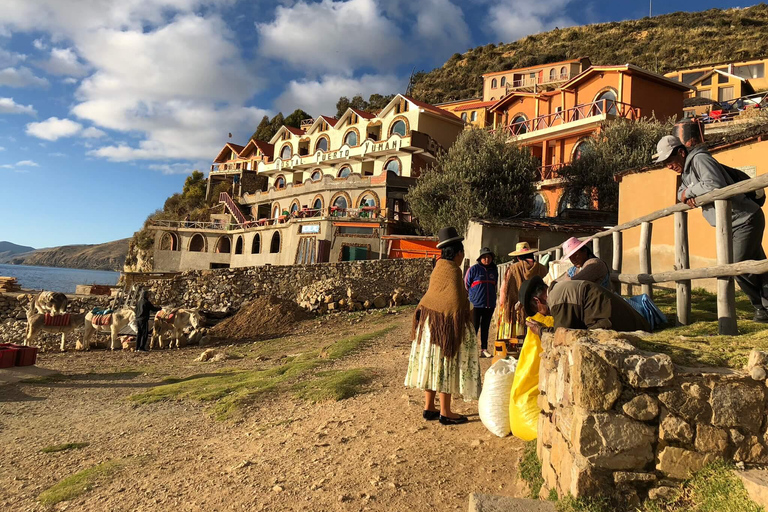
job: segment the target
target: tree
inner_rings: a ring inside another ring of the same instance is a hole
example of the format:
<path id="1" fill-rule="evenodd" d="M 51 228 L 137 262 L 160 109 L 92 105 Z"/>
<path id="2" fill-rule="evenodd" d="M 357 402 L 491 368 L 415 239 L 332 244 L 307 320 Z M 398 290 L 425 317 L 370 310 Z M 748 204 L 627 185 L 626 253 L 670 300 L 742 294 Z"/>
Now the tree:
<path id="1" fill-rule="evenodd" d="M 345 96 L 340 97 L 336 104 L 336 117 L 340 118 L 350 107 L 359 110 L 373 113 L 382 109 L 394 98 L 394 94 L 389 95 L 371 94 L 367 102 L 361 95 L 355 95 L 351 100 Z"/>
<path id="2" fill-rule="evenodd" d="M 564 201 L 574 204 L 583 203 L 585 197 L 595 199 L 599 209 L 613 211 L 618 210 L 618 185 L 613 176 L 618 172 L 650 165 L 658 140 L 671 133 L 674 118 L 664 123 L 653 118 L 634 121 L 619 118 L 605 123 L 600 131 L 587 140 L 578 148 L 580 155 L 568 165 L 558 171 L 559 176 L 565 180 Z"/>
<path id="3" fill-rule="evenodd" d="M 529 213 L 533 206 L 534 185 L 538 163 L 529 150 L 507 142 L 504 134 L 493 134 L 485 130 L 475 129 L 462 132 L 448 152 L 438 155 L 436 163 L 425 170 L 405 197 L 424 232 L 436 233 L 441 227 L 452 225 L 460 232 L 465 233 L 470 218 L 501 219 Z"/>
<path id="4" fill-rule="evenodd" d="M 257 127 L 251 138 L 255 140 L 267 141 L 271 139 L 274 135 L 271 131 L 270 121 L 269 117 L 265 115 Z"/>
<path id="5" fill-rule="evenodd" d="M 312 118 L 312 116 L 304 111 L 300 109 L 296 109 L 295 111 L 285 118 L 283 123 L 284 125 L 299 128 L 301 127 L 301 121 Z"/>

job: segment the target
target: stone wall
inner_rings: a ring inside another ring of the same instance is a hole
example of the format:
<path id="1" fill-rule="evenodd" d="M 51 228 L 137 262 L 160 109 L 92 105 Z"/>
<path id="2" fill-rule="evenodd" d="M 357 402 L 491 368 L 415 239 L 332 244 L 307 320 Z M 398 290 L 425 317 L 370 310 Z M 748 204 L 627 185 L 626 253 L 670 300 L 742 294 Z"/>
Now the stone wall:
<path id="1" fill-rule="evenodd" d="M 579 331 L 560 329 L 553 335 L 545 334 L 542 339 L 543 349 L 541 360 L 538 403 L 540 410 L 537 447 L 545 483 L 542 493 L 547 495 L 552 488 L 561 496 L 607 496 L 629 509 L 647 497 L 653 499 L 669 495 L 674 485 L 713 460 L 721 458 L 752 464 L 768 464 L 766 405 L 768 398 L 765 379 L 768 354 L 754 351 L 750 358 L 749 373 L 720 368 L 685 368 L 674 365 L 668 355 L 639 351 L 633 335 L 608 331 Z"/>
<path id="2" fill-rule="evenodd" d="M 426 290 L 432 269 L 432 259 L 408 259 L 403 260 L 370 260 L 297 266 L 272 266 L 190 271 L 184 272 L 171 279 L 151 281 L 147 284 L 155 292 L 156 302 L 162 305 L 220 310 L 230 307 L 238 308 L 243 303 L 258 297 L 271 295 L 301 303 L 315 300 L 320 296 L 329 296 L 332 303 L 347 297 L 349 287 L 358 302 L 372 301 L 379 296 L 389 299 L 397 288 L 403 288 L 404 303 L 411 303 L 419 299 Z"/>

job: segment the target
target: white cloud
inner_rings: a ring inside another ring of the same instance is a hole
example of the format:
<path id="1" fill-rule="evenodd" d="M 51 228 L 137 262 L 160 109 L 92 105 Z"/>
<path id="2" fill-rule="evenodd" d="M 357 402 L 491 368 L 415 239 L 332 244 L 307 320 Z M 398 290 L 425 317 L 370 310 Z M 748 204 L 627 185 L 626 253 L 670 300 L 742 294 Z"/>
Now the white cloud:
<path id="1" fill-rule="evenodd" d="M 34 63 L 49 74 L 60 76 L 84 76 L 87 72 L 87 66 L 78 61 L 78 56 L 72 48 L 52 48 L 49 59 L 45 61 L 38 61 Z"/>
<path id="2" fill-rule="evenodd" d="M 0 151 L 5 151 L 6 148 L 1 146 L 0 147 Z"/>
<path id="3" fill-rule="evenodd" d="M 528 35 L 538 33 L 558 27 L 572 26 L 575 22 L 564 14 L 565 7 L 574 0 L 502 0 L 493 3 L 489 8 L 488 16 L 490 28 L 499 39 L 505 42 L 511 42 Z"/>
<path id="4" fill-rule="evenodd" d="M 341 95 L 349 97 L 359 94 L 366 98 L 372 93 L 387 94 L 399 92 L 404 89 L 405 85 L 404 81 L 392 75 L 365 75 L 357 79 L 335 75 L 322 77 L 318 80 L 291 81 L 286 88 L 285 92 L 276 100 L 276 106 L 283 111 L 292 111 L 297 108 L 301 108 L 315 116 L 323 114 L 334 116 L 336 111 L 335 105 Z"/>
<path id="5" fill-rule="evenodd" d="M 103 137 L 107 135 L 104 131 L 94 127 L 90 127 L 83 130 L 80 135 L 84 138 L 99 138 Z"/>
<path id="6" fill-rule="evenodd" d="M 284 61 L 304 70 L 349 74 L 357 66 L 373 66 L 377 68 L 386 68 L 402 62 L 411 50 L 403 42 L 403 34 L 396 24 L 384 15 L 375 0 L 350 0 L 339 2 L 323 0 L 318 3 L 299 2 L 290 7 L 278 6 L 274 20 L 269 23 L 257 23 L 257 29 L 261 37 L 260 52 L 264 56 Z"/>
<path id="7" fill-rule="evenodd" d="M 78 83 L 78 80 L 74 78 L 70 77 L 66 77 L 68 78 L 61 79 L 62 83 L 67 84 L 69 85 Z"/>
<path id="8" fill-rule="evenodd" d="M 49 153 L 49 156 L 56 157 L 64 157 L 68 156 L 64 153 L 60 152 L 52 152 L 54 153 Z"/>
<path id="9" fill-rule="evenodd" d="M 36 115 L 36 111 L 32 105 L 24 105 L 16 103 L 13 98 L 7 97 L 0 97 L 0 114 L 21 114 Z"/>
<path id="10" fill-rule="evenodd" d="M 431 53 L 439 52 L 449 55 L 458 51 L 464 51 L 470 42 L 470 35 L 469 28 L 464 20 L 462 9 L 449 0 L 421 0 L 413 4 L 418 9 L 416 27 L 417 38 L 425 43 Z"/>
<path id="11" fill-rule="evenodd" d="M 40 38 L 41 39 L 35 39 L 33 42 L 33 47 L 38 50 L 43 50 L 47 49 L 47 46 L 44 41 Z"/>
<path id="12" fill-rule="evenodd" d="M 31 160 L 24 160 L 20 161 L 15 164 L 16 166 L 25 167 L 39 167 L 39 164 Z"/>
<path id="13" fill-rule="evenodd" d="M 159 171 L 166 175 L 179 174 L 190 174 L 195 170 L 206 172 L 205 171 L 210 165 L 205 160 L 200 162 L 192 163 L 183 162 L 167 164 L 152 164 L 148 166 L 150 169 Z"/>
<path id="14" fill-rule="evenodd" d="M 26 55 L 0 48 L 0 67 L 13 66 L 21 62 L 26 60 Z"/>
<path id="15" fill-rule="evenodd" d="M 48 87 L 48 82 L 46 79 L 35 76 L 31 70 L 25 67 L 7 67 L 7 68 L 0 70 L 0 86 L 17 87 L 35 86 L 40 87 Z"/>
<path id="16" fill-rule="evenodd" d="M 26 134 L 46 140 L 54 141 L 60 138 L 73 136 L 79 133 L 82 129 L 82 125 L 69 119 L 60 119 L 56 117 L 52 117 L 44 121 L 31 123 L 26 125 Z"/>

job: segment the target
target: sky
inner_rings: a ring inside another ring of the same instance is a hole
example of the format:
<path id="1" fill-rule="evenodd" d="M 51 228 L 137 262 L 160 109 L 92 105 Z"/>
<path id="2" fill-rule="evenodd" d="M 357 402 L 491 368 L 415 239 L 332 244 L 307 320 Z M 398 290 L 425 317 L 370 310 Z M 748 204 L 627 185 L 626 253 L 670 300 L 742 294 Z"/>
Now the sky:
<path id="1" fill-rule="evenodd" d="M 403 93 L 412 71 L 438 68 L 453 54 L 479 45 L 513 41 L 527 35 L 560 27 L 647 17 L 650 2 L 629 0 L 316 0 L 2 0 L 0 11 L 0 239 L 35 247 L 100 243 L 131 236 L 168 196 L 181 190 L 185 177 L 194 169 L 206 171 L 232 132 L 233 142 L 245 144 L 262 117 L 301 108 L 313 115 L 333 114 L 339 96 Z M 726 1 L 655 1 L 652 14 L 749 5 Z"/>

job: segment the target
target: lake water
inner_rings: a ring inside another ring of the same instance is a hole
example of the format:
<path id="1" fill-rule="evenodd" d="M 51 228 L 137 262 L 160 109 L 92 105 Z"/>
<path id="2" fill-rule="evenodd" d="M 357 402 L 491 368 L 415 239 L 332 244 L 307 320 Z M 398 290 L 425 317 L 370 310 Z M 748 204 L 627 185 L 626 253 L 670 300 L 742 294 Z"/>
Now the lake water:
<path id="1" fill-rule="evenodd" d="M 77 284 L 97 284 L 115 286 L 119 277 L 119 272 L 94 270 L 86 270 L 66 268 L 0 264 L 0 276 L 11 277 L 16 277 L 19 284 L 23 289 L 43 290 L 56 291 L 66 293 L 75 293 Z"/>

